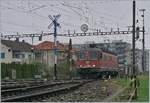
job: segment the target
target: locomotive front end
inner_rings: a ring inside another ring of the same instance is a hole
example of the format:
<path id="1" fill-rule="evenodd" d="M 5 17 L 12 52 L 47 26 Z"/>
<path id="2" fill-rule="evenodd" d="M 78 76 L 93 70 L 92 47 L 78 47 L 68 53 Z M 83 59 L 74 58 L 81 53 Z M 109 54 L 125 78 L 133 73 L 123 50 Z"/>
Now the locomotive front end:
<path id="1" fill-rule="evenodd" d="M 98 51 L 80 51 L 78 54 L 78 59 L 76 63 L 76 68 L 84 68 L 82 69 L 87 68 L 91 69 L 89 68 L 93 69 L 91 68 L 95 69 L 93 68 L 98 68 L 99 64 L 98 58 L 99 60 Z"/>

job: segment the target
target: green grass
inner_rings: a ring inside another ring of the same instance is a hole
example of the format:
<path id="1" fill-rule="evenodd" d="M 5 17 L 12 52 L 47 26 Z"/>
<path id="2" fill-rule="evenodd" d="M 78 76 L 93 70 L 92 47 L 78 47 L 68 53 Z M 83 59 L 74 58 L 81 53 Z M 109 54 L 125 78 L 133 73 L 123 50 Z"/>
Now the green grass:
<path id="1" fill-rule="evenodd" d="M 149 77 L 147 76 L 139 76 L 140 82 L 140 87 L 138 89 L 138 100 L 136 101 L 141 102 L 148 102 L 149 100 Z"/>
<path id="2" fill-rule="evenodd" d="M 137 98 L 136 102 L 148 102 L 149 100 L 149 79 L 148 75 L 143 75 L 145 76 L 141 75 L 143 76 L 138 76 L 138 77 L 140 81 L 140 85 L 138 89 L 138 100 Z M 130 78 L 125 79 L 127 78 L 120 78 L 115 81 L 115 82 L 123 87 L 126 86 L 128 86 L 130 83 Z"/>
<path id="3" fill-rule="evenodd" d="M 130 82 L 130 78 L 120 78 L 118 79 L 117 79 L 116 83 L 122 86 L 122 87 L 127 86 L 128 86 Z"/>

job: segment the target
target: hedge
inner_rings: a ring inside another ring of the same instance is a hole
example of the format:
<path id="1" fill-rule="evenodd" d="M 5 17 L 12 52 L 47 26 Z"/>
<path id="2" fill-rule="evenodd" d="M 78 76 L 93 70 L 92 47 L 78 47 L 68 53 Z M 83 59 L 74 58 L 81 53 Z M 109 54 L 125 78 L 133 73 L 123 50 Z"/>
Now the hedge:
<path id="1" fill-rule="evenodd" d="M 30 79 L 34 78 L 34 75 L 40 75 L 41 73 L 41 68 L 40 64 L 36 63 L 32 64 L 25 64 L 27 63 L 21 64 L 15 64 L 13 63 L 9 64 L 1 63 L 1 78 L 4 79 L 7 77 L 10 77 L 8 78 L 12 79 L 12 69 L 16 70 L 16 79 Z"/>

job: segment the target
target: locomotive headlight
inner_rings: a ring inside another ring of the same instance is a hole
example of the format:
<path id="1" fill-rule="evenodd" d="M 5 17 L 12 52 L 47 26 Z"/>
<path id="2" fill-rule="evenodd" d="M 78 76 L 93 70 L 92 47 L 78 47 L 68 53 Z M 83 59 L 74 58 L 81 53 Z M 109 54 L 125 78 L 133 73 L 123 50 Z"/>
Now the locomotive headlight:
<path id="1" fill-rule="evenodd" d="M 94 68 L 96 65 L 93 65 Z"/>
<path id="2" fill-rule="evenodd" d="M 79 66 L 82 67 L 82 65 Z"/>

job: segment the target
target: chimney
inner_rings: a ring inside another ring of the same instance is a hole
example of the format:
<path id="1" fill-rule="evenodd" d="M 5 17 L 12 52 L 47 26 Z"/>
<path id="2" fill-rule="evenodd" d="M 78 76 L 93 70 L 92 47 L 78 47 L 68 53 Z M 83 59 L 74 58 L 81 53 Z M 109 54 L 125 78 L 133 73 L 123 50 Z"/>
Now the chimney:
<path id="1" fill-rule="evenodd" d="M 19 42 L 19 38 L 17 36 L 15 41 Z"/>
<path id="2" fill-rule="evenodd" d="M 57 45 L 59 45 L 59 41 L 57 41 Z"/>
<path id="3" fill-rule="evenodd" d="M 23 43 L 25 43 L 25 40 L 22 40 Z"/>

